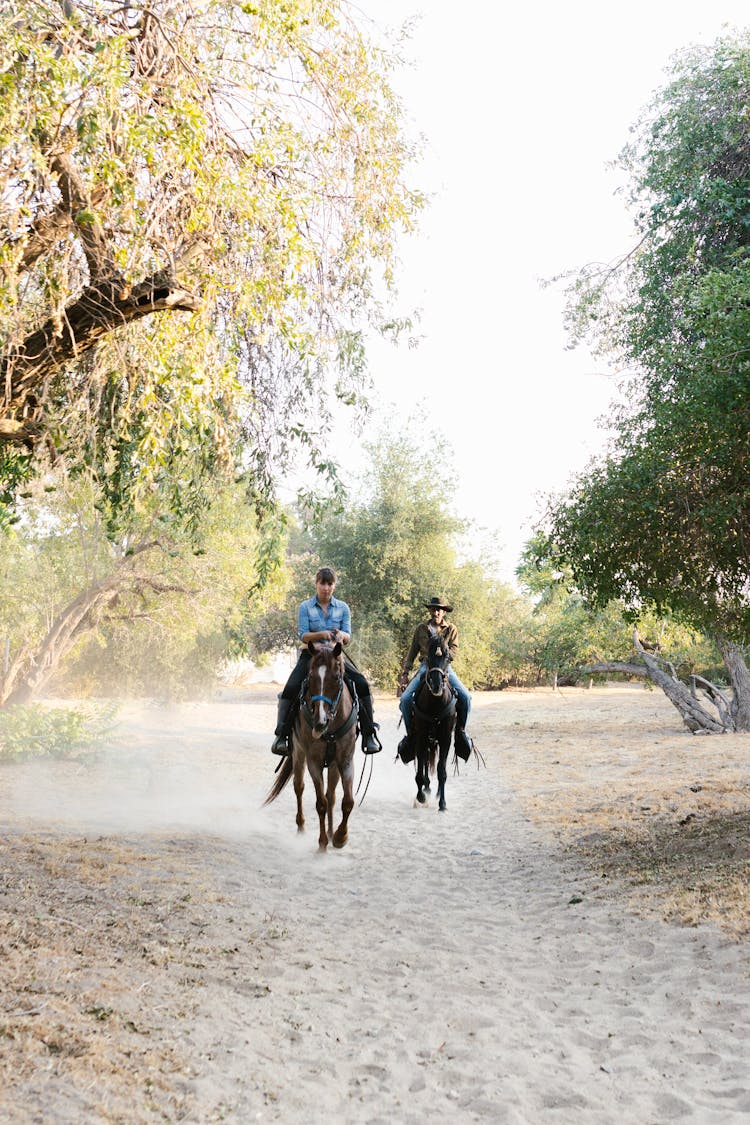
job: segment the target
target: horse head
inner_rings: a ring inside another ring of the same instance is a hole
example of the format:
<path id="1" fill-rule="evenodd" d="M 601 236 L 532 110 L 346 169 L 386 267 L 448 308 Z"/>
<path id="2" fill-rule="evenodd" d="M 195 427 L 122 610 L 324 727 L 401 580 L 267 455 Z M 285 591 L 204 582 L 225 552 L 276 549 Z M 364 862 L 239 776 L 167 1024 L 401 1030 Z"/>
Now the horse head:
<path id="1" fill-rule="evenodd" d="M 344 672 L 343 649 L 340 641 L 334 644 L 309 642 L 308 648 L 312 655 L 305 684 L 305 702 L 311 721 L 313 736 L 318 737 L 324 735 L 337 712 L 344 688 Z"/>
<path id="2" fill-rule="evenodd" d="M 427 660 L 427 668 L 425 678 L 426 685 L 431 694 L 437 697 L 442 696 L 446 689 L 448 673 L 448 666 L 450 662 L 450 651 L 441 633 L 436 629 L 430 626 L 430 639 Z"/>

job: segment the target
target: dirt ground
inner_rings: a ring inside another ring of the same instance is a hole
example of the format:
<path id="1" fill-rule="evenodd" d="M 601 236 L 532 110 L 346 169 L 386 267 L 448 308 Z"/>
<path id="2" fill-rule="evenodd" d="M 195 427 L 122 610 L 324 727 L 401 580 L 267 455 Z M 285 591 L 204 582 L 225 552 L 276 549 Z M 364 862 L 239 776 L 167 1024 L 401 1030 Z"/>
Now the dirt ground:
<path id="1" fill-rule="evenodd" d="M 0 1122 L 4 1124 L 283 1121 L 416 1122 L 447 1115 L 458 1121 L 660 1122 L 685 1118 L 703 1125 L 746 1119 L 750 1109 L 749 951 L 750 735 L 690 736 L 665 698 L 638 685 L 475 695 L 471 726 L 484 759 L 449 775 L 447 813 L 414 808 L 414 778 L 395 758 L 396 700 L 376 700 L 386 750 L 375 758 L 367 795 L 353 813 L 348 848 L 319 856 L 313 801 L 306 795 L 309 832 L 297 837 L 291 790 L 263 809 L 275 762 L 268 751 L 277 687 L 227 690 L 216 701 L 172 706 L 124 703 L 113 745 L 79 761 L 4 765 L 0 770 Z"/>

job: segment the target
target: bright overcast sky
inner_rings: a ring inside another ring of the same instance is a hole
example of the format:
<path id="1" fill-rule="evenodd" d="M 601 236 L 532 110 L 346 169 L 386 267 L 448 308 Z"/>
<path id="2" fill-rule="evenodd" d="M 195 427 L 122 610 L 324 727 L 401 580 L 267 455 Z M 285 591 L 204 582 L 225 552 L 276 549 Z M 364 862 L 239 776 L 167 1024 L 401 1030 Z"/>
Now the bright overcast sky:
<path id="1" fill-rule="evenodd" d="M 611 261 L 631 245 L 630 226 L 610 163 L 628 140 L 628 129 L 665 77 L 664 69 L 675 52 L 694 43 L 711 43 L 727 29 L 750 27 L 750 9 L 738 0 L 636 0 L 616 5 L 578 0 L 494 6 L 485 0 L 422 0 L 421 8 L 405 0 L 359 0 L 359 7 L 381 25 L 398 26 L 411 14 L 419 16 L 406 52 L 412 62 L 393 79 L 405 103 L 412 132 L 424 134 L 427 152 L 414 178 L 434 199 L 422 219 L 420 234 L 402 245 L 400 285 L 403 308 L 421 308 L 418 348 L 377 346 L 370 357 L 380 415 L 392 430 L 409 417 L 425 420 L 425 430 L 440 429 L 450 441 L 458 486 L 455 510 L 500 537 L 503 577 L 510 577 L 544 491 L 559 489 L 604 441 L 596 422 L 614 393 L 612 375 L 582 350 L 566 351 L 560 289 L 543 289 L 540 281 L 592 261 Z M 350 438 L 335 450 L 345 470 L 358 467 L 357 440 Z M 439 452 L 425 444 L 425 459 Z"/>

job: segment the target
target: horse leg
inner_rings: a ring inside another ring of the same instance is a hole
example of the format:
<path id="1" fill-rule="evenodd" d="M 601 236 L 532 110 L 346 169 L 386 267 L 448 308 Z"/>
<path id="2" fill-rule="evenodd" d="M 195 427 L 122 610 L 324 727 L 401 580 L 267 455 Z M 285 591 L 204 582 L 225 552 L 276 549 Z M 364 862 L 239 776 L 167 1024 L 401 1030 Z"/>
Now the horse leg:
<path id="1" fill-rule="evenodd" d="M 429 792 L 429 780 L 426 751 L 420 740 L 420 744 L 417 750 L 417 766 L 416 773 L 417 795 L 417 800 L 420 804 L 424 804 L 426 800 L 425 789 Z"/>
<path id="2" fill-rule="evenodd" d="M 341 776 L 343 792 L 341 808 L 342 812 L 342 819 L 333 837 L 333 846 L 337 848 L 343 848 L 348 840 L 348 820 L 354 805 L 353 787 L 354 783 L 354 767 L 352 759 L 341 770 Z"/>
<path id="3" fill-rule="evenodd" d="M 327 791 L 326 790 L 327 809 L 327 829 L 329 838 L 333 836 L 333 818 L 335 806 L 335 797 L 339 774 L 339 770 L 334 761 L 328 768 Z"/>
<path id="4" fill-rule="evenodd" d="M 308 768 L 315 788 L 316 798 L 316 809 L 318 813 L 320 830 L 319 835 L 319 851 L 327 850 L 328 838 L 326 827 L 328 804 L 324 789 L 322 760 L 313 760 L 308 756 Z"/>
<path id="5" fill-rule="evenodd" d="M 294 790 L 297 801 L 297 812 L 296 819 L 297 829 L 300 834 L 304 831 L 305 824 L 305 820 L 303 812 L 302 799 L 304 790 L 305 756 L 304 750 L 298 747 L 295 740 L 293 743 L 293 780 Z"/>
<path id="6" fill-rule="evenodd" d="M 447 775 L 447 761 L 450 747 L 451 731 L 449 730 L 446 736 L 443 737 L 440 744 L 440 749 L 437 767 L 438 783 L 438 807 L 441 812 L 446 810 L 445 791 L 445 786 Z"/>

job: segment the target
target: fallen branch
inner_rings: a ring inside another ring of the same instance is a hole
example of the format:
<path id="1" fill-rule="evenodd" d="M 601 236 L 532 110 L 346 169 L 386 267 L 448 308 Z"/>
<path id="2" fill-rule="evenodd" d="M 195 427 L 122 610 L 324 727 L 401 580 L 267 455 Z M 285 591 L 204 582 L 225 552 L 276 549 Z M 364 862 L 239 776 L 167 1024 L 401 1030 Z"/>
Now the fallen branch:
<path id="1" fill-rule="evenodd" d="M 649 680 L 659 687 L 678 711 L 688 729 L 694 734 L 724 733 L 735 728 L 729 703 L 715 686 L 703 681 L 708 687 L 704 689 L 717 710 L 718 716 L 713 715 L 699 702 L 696 692 L 691 690 L 678 678 L 673 664 L 662 657 L 643 649 L 636 630 L 632 639 L 638 660 L 631 662 L 599 662 L 580 669 L 580 674 L 622 674 Z"/>

